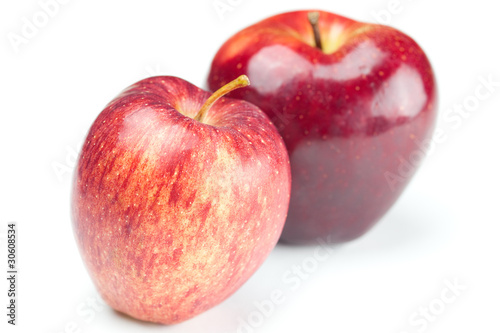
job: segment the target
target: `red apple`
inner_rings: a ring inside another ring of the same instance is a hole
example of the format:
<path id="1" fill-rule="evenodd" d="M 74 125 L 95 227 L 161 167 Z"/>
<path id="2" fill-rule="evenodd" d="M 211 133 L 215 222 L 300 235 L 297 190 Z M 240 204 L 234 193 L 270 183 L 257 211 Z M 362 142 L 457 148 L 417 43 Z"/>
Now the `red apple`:
<path id="1" fill-rule="evenodd" d="M 220 303 L 240 287 L 262 263 L 278 241 L 286 216 L 289 202 L 291 174 L 285 145 L 274 126 L 263 112 L 248 102 L 219 97 L 232 89 L 246 85 L 245 77 L 240 77 L 212 95 L 179 78 L 163 76 L 143 80 L 126 89 L 101 112 L 91 127 L 79 157 L 72 193 L 72 211 L 74 232 L 81 254 L 93 281 L 105 301 L 116 310 L 142 320 L 168 324 L 184 321 Z"/>
<path id="2" fill-rule="evenodd" d="M 381 218 L 397 199 L 411 178 L 423 154 L 422 150 L 431 136 L 436 116 L 436 84 L 431 66 L 425 54 L 415 41 L 401 32 L 386 26 L 362 23 L 324 11 L 297 11 L 271 17 L 241 31 L 229 39 L 220 49 L 214 58 L 208 80 L 210 89 L 218 87 L 238 75 L 247 74 L 253 86 L 233 92 L 229 96 L 250 101 L 266 112 L 277 126 L 284 139 L 289 153 L 292 171 L 292 190 L 289 213 L 281 239 L 286 242 L 309 243 L 321 236 L 333 243 L 349 241 L 362 235 Z"/>

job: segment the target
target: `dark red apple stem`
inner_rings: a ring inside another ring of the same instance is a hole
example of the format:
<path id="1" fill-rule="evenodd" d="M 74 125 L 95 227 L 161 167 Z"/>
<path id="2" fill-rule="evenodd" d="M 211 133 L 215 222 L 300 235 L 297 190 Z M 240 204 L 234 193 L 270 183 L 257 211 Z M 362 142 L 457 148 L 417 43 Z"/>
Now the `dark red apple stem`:
<path id="1" fill-rule="evenodd" d="M 314 12 L 309 12 L 308 15 L 308 20 L 312 27 L 314 35 L 315 45 L 318 49 L 322 50 L 322 45 L 321 38 L 319 30 L 318 25 L 320 14 L 320 13 L 316 11 Z"/>
<path id="2" fill-rule="evenodd" d="M 245 87 L 250 85 L 250 81 L 246 75 L 242 75 L 220 88 L 209 97 L 202 106 L 197 114 L 193 119 L 202 122 L 206 113 L 212 106 L 217 100 L 226 94 L 236 89 Z"/>

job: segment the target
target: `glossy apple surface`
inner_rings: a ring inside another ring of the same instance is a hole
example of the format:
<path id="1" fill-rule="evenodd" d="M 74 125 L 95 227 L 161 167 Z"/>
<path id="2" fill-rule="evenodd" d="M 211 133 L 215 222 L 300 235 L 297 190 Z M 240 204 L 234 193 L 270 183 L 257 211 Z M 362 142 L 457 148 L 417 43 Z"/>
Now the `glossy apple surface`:
<path id="1" fill-rule="evenodd" d="M 193 119 L 210 94 L 181 79 L 173 77 L 153 77 L 136 83 L 124 91 L 101 112 L 91 127 L 79 157 L 73 186 L 72 209 L 74 232 L 81 254 L 93 281 L 105 301 L 116 310 L 142 320 L 170 324 L 186 320 L 220 303 L 241 286 L 261 264 L 278 241 L 287 213 L 290 191 L 290 166 L 285 146 L 275 127 L 261 110 L 245 101 L 221 98 L 204 115 L 201 122 Z"/>
<path id="2" fill-rule="evenodd" d="M 331 13 L 319 11 L 318 30 L 322 48 L 317 47 L 312 25 L 308 19 L 309 11 L 298 11 L 277 15 L 244 29 L 229 39 L 220 49 L 214 58 L 208 80 L 210 89 L 218 87 L 237 75 L 246 74 L 252 82 L 252 86 L 232 92 L 229 96 L 250 101 L 265 111 L 274 122 L 284 139 L 289 153 L 292 171 L 292 191 L 289 212 L 281 240 L 293 243 L 310 243 L 320 237 L 334 243 L 349 241 L 362 235 L 382 217 L 397 199 L 415 172 L 433 130 L 436 114 L 436 84 L 431 66 L 425 54 L 415 41 L 398 30 L 385 26 L 358 22 Z"/>

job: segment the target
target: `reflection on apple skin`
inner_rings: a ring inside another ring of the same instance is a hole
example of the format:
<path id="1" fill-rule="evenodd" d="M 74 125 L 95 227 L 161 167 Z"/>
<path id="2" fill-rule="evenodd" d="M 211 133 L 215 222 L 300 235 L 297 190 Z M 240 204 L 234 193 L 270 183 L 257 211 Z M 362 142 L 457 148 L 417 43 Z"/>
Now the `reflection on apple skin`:
<path id="1" fill-rule="evenodd" d="M 289 213 L 281 240 L 294 243 L 310 243 L 326 235 L 332 243 L 346 242 L 363 234 L 384 215 L 407 185 L 420 161 L 415 158 L 421 150 L 422 143 L 431 137 L 436 115 L 436 87 L 431 65 L 421 48 L 409 37 L 390 27 L 364 24 L 321 11 L 322 24 L 319 28 L 325 36 L 341 27 L 345 28 L 342 42 L 333 53 L 328 54 L 312 46 L 307 36 L 310 31 L 305 12 L 293 12 L 272 17 L 242 31 L 231 38 L 221 48 L 214 59 L 209 77 L 210 88 L 215 89 L 232 78 L 246 73 L 252 83 L 250 87 L 234 92 L 230 96 L 247 100 L 264 109 L 284 138 L 290 157 L 292 172 L 292 190 Z"/>

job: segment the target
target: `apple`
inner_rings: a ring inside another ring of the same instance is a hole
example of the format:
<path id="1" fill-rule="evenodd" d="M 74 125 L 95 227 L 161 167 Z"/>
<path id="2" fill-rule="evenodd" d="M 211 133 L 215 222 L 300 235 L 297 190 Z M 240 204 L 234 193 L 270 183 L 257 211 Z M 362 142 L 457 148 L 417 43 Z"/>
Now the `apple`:
<path id="1" fill-rule="evenodd" d="M 278 241 L 288 210 L 291 176 L 288 156 L 283 140 L 267 116 L 255 106 L 245 101 L 220 97 L 229 91 L 249 84 L 246 76 L 236 79 L 212 95 L 179 78 L 160 76 L 142 80 L 126 89 L 101 112 L 90 129 L 78 159 L 72 191 L 72 219 L 76 241 L 91 278 L 105 301 L 114 309 L 141 320 L 169 324 L 181 322 L 215 306 L 236 291 L 260 266 Z"/>
<path id="2" fill-rule="evenodd" d="M 296 11 L 270 17 L 235 34 L 220 48 L 213 60 L 208 81 L 211 90 L 239 75 L 246 74 L 252 82 L 252 86 L 233 92 L 228 96 L 246 100 L 258 106 L 270 116 L 283 137 L 289 154 L 292 172 L 292 189 L 289 212 L 281 239 L 285 242 L 303 244 L 312 243 L 319 238 L 330 243 L 340 243 L 352 240 L 364 234 L 385 214 L 398 198 L 412 177 L 421 161 L 432 134 L 436 117 L 437 92 L 434 74 L 428 59 L 417 43 L 402 32 L 387 26 L 363 23 L 324 11 Z"/>

